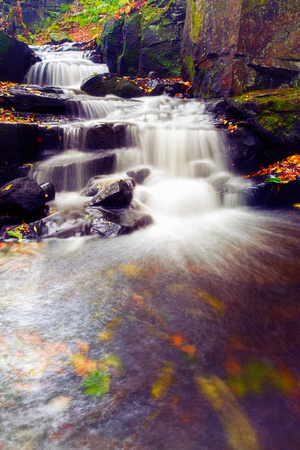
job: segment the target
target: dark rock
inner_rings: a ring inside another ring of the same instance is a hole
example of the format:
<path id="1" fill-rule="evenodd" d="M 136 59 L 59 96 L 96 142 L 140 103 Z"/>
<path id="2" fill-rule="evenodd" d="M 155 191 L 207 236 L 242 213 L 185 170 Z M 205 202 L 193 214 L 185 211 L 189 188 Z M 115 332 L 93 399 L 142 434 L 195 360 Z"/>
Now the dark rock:
<path id="1" fill-rule="evenodd" d="M 101 36 L 101 40 L 99 48 L 99 52 L 103 55 L 103 60 L 102 62 L 107 64 L 109 69 L 110 73 L 117 73 L 118 67 L 118 60 L 121 56 L 123 52 L 123 38 L 124 18 L 121 19 L 113 20 L 105 22 Z"/>
<path id="2" fill-rule="evenodd" d="M 300 203 L 300 180 L 294 180 L 287 183 L 279 183 L 270 181 L 262 182 L 254 182 L 253 186 L 248 189 L 244 194 L 244 203 L 249 206 L 253 207 L 276 208 L 290 208 L 295 204 Z"/>
<path id="3" fill-rule="evenodd" d="M 0 30 L 0 81 L 9 81 L 18 83 L 22 83 L 25 76 L 32 63 L 34 63 L 36 59 L 34 52 L 30 49 L 28 45 L 13 38 L 10 38 L 4 31 Z"/>
<path id="4" fill-rule="evenodd" d="M 38 126 L 33 124 L 13 123 L 0 123 L 0 131 L 1 135 L 0 146 L 0 165 L 5 166 L 16 166 L 34 160 L 38 152 Z"/>
<path id="5" fill-rule="evenodd" d="M 46 182 L 40 185 L 40 186 L 44 192 L 46 199 L 47 202 L 54 200 L 55 196 L 55 188 L 53 184 L 49 182 Z"/>
<path id="6" fill-rule="evenodd" d="M 106 185 L 93 197 L 89 203 L 90 206 L 101 206 L 108 209 L 115 209 L 128 208 L 132 200 L 133 196 L 133 190 L 129 183 L 125 181 L 121 180 Z"/>
<path id="7" fill-rule="evenodd" d="M 137 184 L 142 184 L 147 177 L 151 174 L 151 172 L 149 168 L 140 168 L 142 169 L 138 169 L 127 171 L 126 174 L 127 175 L 133 179 Z"/>
<path id="8" fill-rule="evenodd" d="M 94 125 L 87 130 L 85 142 L 85 148 L 89 150 L 100 149 L 104 150 L 113 149 L 117 147 L 117 141 L 116 134 L 113 128 L 113 125 L 109 124 L 101 124 L 99 125 Z"/>
<path id="9" fill-rule="evenodd" d="M 55 126 L 54 127 L 44 126 L 39 126 L 38 132 L 39 142 L 39 154 L 40 154 L 49 150 L 61 150 L 62 146 L 63 136 L 63 129 Z"/>
<path id="10" fill-rule="evenodd" d="M 9 89 L 9 92 L 3 92 L 0 97 L 4 107 L 11 108 L 17 111 L 24 111 L 37 113 L 58 114 L 66 114 L 66 106 L 67 98 L 60 88 L 29 86 L 31 87 L 23 86 L 14 86 Z"/>
<path id="11" fill-rule="evenodd" d="M 115 95 L 122 98 L 131 98 L 140 97 L 144 95 L 144 90 L 133 82 L 111 74 L 99 75 L 93 75 L 84 80 L 81 86 L 81 90 L 90 95 L 97 96 Z"/>
<path id="12" fill-rule="evenodd" d="M 21 216 L 24 220 L 31 221 L 41 215 L 43 215 L 46 201 L 45 194 L 43 190 L 35 181 L 28 177 L 24 177 L 13 180 L 0 188 L 0 211 L 1 215 L 6 215 L 4 214 Z"/>
<path id="13" fill-rule="evenodd" d="M 140 53 L 141 43 L 141 14 L 137 13 L 125 18 L 124 26 L 122 30 L 123 34 L 123 50 L 118 62 L 117 70 L 119 75 L 131 75 L 136 76 L 138 72 L 139 68 Z"/>
<path id="14" fill-rule="evenodd" d="M 165 90 L 165 87 L 163 83 L 158 83 L 149 93 L 148 95 L 151 96 L 158 96 L 163 94 Z"/>

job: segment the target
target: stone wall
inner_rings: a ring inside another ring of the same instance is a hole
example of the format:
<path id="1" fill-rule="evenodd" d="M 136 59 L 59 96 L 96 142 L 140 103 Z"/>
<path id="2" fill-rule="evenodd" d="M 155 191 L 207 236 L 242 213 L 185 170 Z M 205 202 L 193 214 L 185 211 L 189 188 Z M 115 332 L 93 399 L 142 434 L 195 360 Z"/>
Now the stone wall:
<path id="1" fill-rule="evenodd" d="M 187 0 L 187 10 L 181 50 L 181 57 L 184 77 L 193 81 L 193 89 L 196 94 L 201 94 L 207 97 L 219 97 L 256 89 L 273 88 L 284 86 L 296 86 L 300 84 L 299 72 L 300 68 L 300 15 L 298 2 L 293 0 Z"/>

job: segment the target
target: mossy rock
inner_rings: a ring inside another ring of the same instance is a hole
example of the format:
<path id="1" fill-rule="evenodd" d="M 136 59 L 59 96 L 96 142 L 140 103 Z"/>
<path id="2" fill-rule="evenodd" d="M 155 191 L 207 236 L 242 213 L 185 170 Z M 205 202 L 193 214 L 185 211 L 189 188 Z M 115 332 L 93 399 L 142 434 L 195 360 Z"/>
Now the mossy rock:
<path id="1" fill-rule="evenodd" d="M 144 95 L 143 89 L 133 82 L 123 79 L 123 78 L 108 74 L 104 75 L 98 75 L 92 76 L 86 79 L 81 86 L 81 90 L 90 95 L 103 97 L 110 94 L 115 95 L 122 98 L 129 98 L 140 97 Z"/>
<path id="2" fill-rule="evenodd" d="M 9 81 L 13 82 L 22 83 L 27 72 L 31 64 L 33 55 L 33 51 L 28 47 L 28 45 L 13 38 L 10 38 L 4 31 L 0 30 L 0 81 Z"/>

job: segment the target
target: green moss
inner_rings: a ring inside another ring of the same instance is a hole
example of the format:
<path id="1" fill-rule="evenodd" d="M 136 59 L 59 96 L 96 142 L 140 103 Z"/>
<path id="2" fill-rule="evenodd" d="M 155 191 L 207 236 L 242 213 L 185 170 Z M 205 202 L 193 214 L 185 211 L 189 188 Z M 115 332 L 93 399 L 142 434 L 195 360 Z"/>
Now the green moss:
<path id="1" fill-rule="evenodd" d="M 206 2 L 202 2 L 199 10 L 196 6 L 196 5 L 195 1 L 192 2 L 191 13 L 191 24 L 190 37 L 192 42 L 197 43 L 198 41 L 198 37 L 200 29 L 201 26 L 203 21 L 204 15 L 204 3 Z"/>
<path id="2" fill-rule="evenodd" d="M 300 121 L 300 87 L 295 88 L 289 88 L 278 90 L 274 90 L 256 91 L 234 97 L 234 104 L 239 109 L 250 109 L 255 111 L 258 123 L 267 131 L 275 135 L 291 136 L 295 133 Z"/>
<path id="3" fill-rule="evenodd" d="M 6 54 L 13 43 L 12 39 L 8 36 L 1 30 L 0 31 L 0 61 L 1 63 L 4 59 Z"/>

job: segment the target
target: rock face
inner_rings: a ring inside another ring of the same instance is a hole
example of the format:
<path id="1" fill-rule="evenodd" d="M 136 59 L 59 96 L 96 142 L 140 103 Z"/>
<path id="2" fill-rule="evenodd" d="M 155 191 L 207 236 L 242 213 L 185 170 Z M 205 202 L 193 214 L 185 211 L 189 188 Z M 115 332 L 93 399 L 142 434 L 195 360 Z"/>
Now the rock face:
<path id="1" fill-rule="evenodd" d="M 185 26 L 183 36 L 181 54 L 184 77 L 193 81 L 193 89 L 195 94 L 201 94 L 207 97 L 220 97 L 256 89 L 275 88 L 285 85 L 295 86 L 300 84 L 299 70 L 300 48 L 299 5 L 292 0 L 188 0 Z"/>
<path id="2" fill-rule="evenodd" d="M 151 0 L 142 9 L 138 9 L 132 13 L 128 17 L 110 21 L 105 26 L 101 37 L 100 52 L 103 56 L 103 62 L 108 64 L 110 71 L 123 75 L 136 75 L 145 76 L 151 71 L 157 71 L 161 77 L 175 76 L 179 76 L 181 68 L 180 63 L 180 47 L 185 17 L 185 0 Z"/>
<path id="3" fill-rule="evenodd" d="M 9 81 L 18 83 L 22 83 L 25 76 L 31 64 L 35 61 L 35 57 L 34 52 L 30 49 L 28 45 L 13 38 L 11 38 L 0 29 L 0 81 Z"/>

